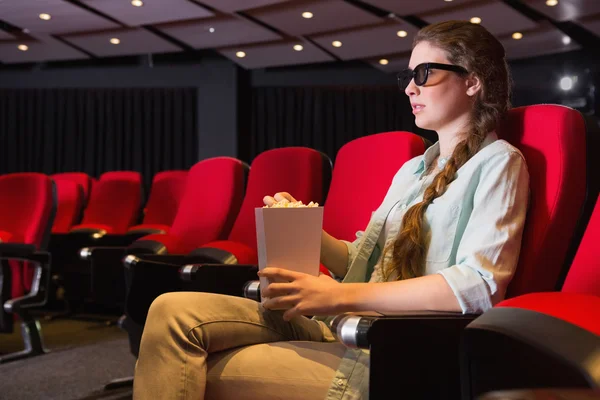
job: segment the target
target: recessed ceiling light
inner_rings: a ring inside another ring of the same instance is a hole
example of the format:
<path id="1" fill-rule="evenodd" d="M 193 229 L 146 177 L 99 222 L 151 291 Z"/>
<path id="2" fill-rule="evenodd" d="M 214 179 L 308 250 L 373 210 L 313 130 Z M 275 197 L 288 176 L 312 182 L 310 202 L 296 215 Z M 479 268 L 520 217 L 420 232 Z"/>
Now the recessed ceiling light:
<path id="1" fill-rule="evenodd" d="M 303 12 L 302 15 L 303 18 L 308 19 L 309 19 L 313 17 L 313 13 L 309 12 Z"/>
<path id="2" fill-rule="evenodd" d="M 43 13 L 39 15 L 39 18 L 43 20 L 46 20 L 47 21 L 51 19 L 51 15 L 46 13 Z"/>
<path id="3" fill-rule="evenodd" d="M 451 2 L 454 0 L 443 0 L 446 2 Z"/>
<path id="4" fill-rule="evenodd" d="M 512 38 L 516 40 L 519 40 L 523 38 L 523 34 L 519 32 L 515 32 L 512 34 Z"/>
<path id="5" fill-rule="evenodd" d="M 388 65 L 389 61 L 386 59 L 380 59 L 379 62 L 382 65 Z"/>
<path id="6" fill-rule="evenodd" d="M 397 32 L 397 36 L 402 38 L 407 36 L 409 34 L 406 31 L 402 30 L 401 30 Z"/>
<path id="7" fill-rule="evenodd" d="M 144 5 L 143 1 L 139 0 L 132 0 L 131 3 L 132 5 L 136 7 L 140 7 Z"/>
<path id="8" fill-rule="evenodd" d="M 340 47 L 342 46 L 342 42 L 338 41 L 333 41 L 332 44 L 334 47 Z"/>
<path id="9" fill-rule="evenodd" d="M 571 77 L 566 76 L 562 78 L 561 78 L 559 82 L 559 85 L 562 90 L 567 91 L 571 90 L 573 87 L 576 80 Z"/>
<path id="10" fill-rule="evenodd" d="M 115 45 L 119 44 L 120 43 L 120 39 L 116 38 L 112 38 L 110 39 L 110 43 L 111 43 Z"/>
<path id="11" fill-rule="evenodd" d="M 301 51 L 303 50 L 303 46 L 299 44 L 297 44 L 293 46 L 293 49 L 296 51 Z"/>
<path id="12" fill-rule="evenodd" d="M 552 7 L 552 6 L 556 6 L 558 4 L 558 0 L 547 0 L 546 3 L 546 5 Z"/>
<path id="13" fill-rule="evenodd" d="M 207 30 L 211 33 L 214 33 L 215 32 L 215 28 L 213 27 L 211 27 Z"/>
<path id="14" fill-rule="evenodd" d="M 480 24 L 482 21 L 480 17 L 474 17 L 470 19 L 470 22 L 474 24 Z"/>
<path id="15" fill-rule="evenodd" d="M 246 55 L 246 53 L 242 51 L 238 51 L 236 54 L 237 57 L 240 58 L 244 58 Z"/>
<path id="16" fill-rule="evenodd" d="M 565 45 L 569 45 L 571 43 L 571 39 L 570 37 L 565 35 L 562 39 L 562 43 Z"/>
<path id="17" fill-rule="evenodd" d="M 19 45 L 18 44 L 18 49 L 22 51 L 26 51 L 28 50 L 28 46 L 23 44 Z"/>

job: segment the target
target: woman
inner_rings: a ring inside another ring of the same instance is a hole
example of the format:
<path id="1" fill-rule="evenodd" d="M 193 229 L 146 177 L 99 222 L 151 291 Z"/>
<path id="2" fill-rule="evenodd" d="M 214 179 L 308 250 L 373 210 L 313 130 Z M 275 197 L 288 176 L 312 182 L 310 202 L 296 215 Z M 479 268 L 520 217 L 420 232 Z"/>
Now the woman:
<path id="1" fill-rule="evenodd" d="M 134 397 L 138 399 L 222 399 L 229 398 L 343 399 L 367 398 L 368 356 L 357 350 L 347 351 L 334 339 L 326 323 L 302 315 L 330 316 L 355 311 L 401 312 L 407 310 L 431 310 L 476 313 L 485 311 L 502 299 L 516 268 L 527 207 L 529 178 L 525 162 L 519 151 L 506 142 L 498 139 L 493 131 L 509 107 L 510 82 L 503 46 L 483 27 L 465 22 L 451 21 L 428 26 L 420 31 L 415 39 L 408 69 L 399 74 L 399 84 L 409 98 L 418 127 L 437 131 L 440 140 L 421 156 L 409 161 L 398 171 L 382 204 L 374 214 L 365 232 L 354 243 L 342 242 L 323 232 L 321 260 L 344 284 L 325 276 L 316 277 L 274 268 L 263 269 L 262 276 L 287 282 L 271 284 L 263 293 L 268 299 L 263 306 L 246 299 L 202 293 L 171 293 L 158 297 L 151 307 L 142 340 L 135 378 Z M 264 199 L 267 204 L 285 199 L 294 200 L 289 194 L 280 193 Z"/>

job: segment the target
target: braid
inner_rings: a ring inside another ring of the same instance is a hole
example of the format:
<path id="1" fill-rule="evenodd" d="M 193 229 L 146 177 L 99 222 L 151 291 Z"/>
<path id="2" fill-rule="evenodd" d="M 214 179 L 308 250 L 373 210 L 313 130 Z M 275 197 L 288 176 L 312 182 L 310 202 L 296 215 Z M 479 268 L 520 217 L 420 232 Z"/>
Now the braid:
<path id="1" fill-rule="evenodd" d="M 408 279 L 424 275 L 424 261 L 427 249 L 424 232 L 421 226 L 427 207 L 437 198 L 444 194 L 448 186 L 456 178 L 456 173 L 478 150 L 486 135 L 474 132 L 468 136 L 468 138 L 457 144 L 452 155 L 444 167 L 435 177 L 430 185 L 425 189 L 422 201 L 408 209 L 403 218 L 401 231 L 395 241 L 384 249 L 384 256 L 392 250 L 392 261 L 388 268 L 382 269 L 384 279 L 388 280 L 395 273 L 398 280 Z"/>

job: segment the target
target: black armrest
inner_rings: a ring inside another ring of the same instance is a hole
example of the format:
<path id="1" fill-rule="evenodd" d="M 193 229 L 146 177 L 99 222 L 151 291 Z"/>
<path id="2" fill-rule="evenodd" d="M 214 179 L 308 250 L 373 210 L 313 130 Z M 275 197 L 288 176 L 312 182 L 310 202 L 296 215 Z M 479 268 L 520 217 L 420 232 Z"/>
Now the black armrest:
<path id="1" fill-rule="evenodd" d="M 331 322 L 332 330 L 342 342 L 350 347 L 369 348 L 370 352 L 369 399 L 387 399 L 390 395 L 390 382 L 398 382 L 397 390 L 404 397 L 412 399 L 459 399 L 461 391 L 460 384 L 460 337 L 465 326 L 477 316 L 455 313 L 418 311 L 420 312 L 406 312 L 399 315 L 383 316 L 375 312 L 362 315 L 346 315 L 338 316 Z"/>
<path id="2" fill-rule="evenodd" d="M 588 389 L 531 389 L 529 390 L 517 390 L 490 392 L 477 398 L 479 400 L 596 400 L 600 399 L 600 391 Z"/>
<path id="3" fill-rule="evenodd" d="M 51 255 L 45 251 L 37 251 L 35 245 L 15 243 L 0 243 L 0 259 L 14 259 L 32 262 L 36 266 L 30 292 L 24 296 L 8 300 L 3 305 L 5 311 L 9 313 L 17 314 L 23 317 L 23 312 L 27 309 L 44 305 L 47 301 L 47 289 L 49 284 L 50 274 L 50 265 Z M 0 282 L 5 274 L 4 271 L 5 266 L 3 265 L 0 275 Z"/>
<path id="4" fill-rule="evenodd" d="M 258 266 L 254 265 L 228 264 L 191 264 L 183 266 L 179 269 L 180 277 L 185 282 L 182 289 L 186 290 L 206 292 L 223 294 L 242 297 L 244 293 L 244 286 L 250 280 L 257 279 Z"/>
<path id="5" fill-rule="evenodd" d="M 136 254 L 135 264 L 140 267 L 144 267 L 143 266 L 148 263 L 156 264 L 154 263 L 163 264 L 167 264 L 174 267 L 180 267 L 189 264 L 199 263 L 203 263 L 207 261 L 205 258 L 188 255 L 176 254 Z M 133 260 L 131 257 L 129 260 Z"/>
<path id="6" fill-rule="evenodd" d="M 502 307 L 490 310 L 468 325 L 464 332 L 462 345 L 464 354 L 462 370 L 463 392 L 473 397 L 494 390 L 502 390 L 537 387 L 552 388 L 600 388 L 600 337 L 584 329 L 552 316 L 525 309 Z"/>
<path id="7" fill-rule="evenodd" d="M 126 253 L 128 247 L 120 246 L 113 246 L 107 247 L 101 246 L 103 247 L 85 247 L 80 250 L 79 255 L 82 260 L 88 260 L 101 258 L 108 257 L 112 258 L 115 257 L 119 257 L 121 260 Z"/>
<path id="8" fill-rule="evenodd" d="M 0 258 L 5 259 L 17 259 L 37 263 L 48 264 L 50 261 L 50 253 L 43 251 L 37 251 L 36 246 L 31 244 L 11 243 L 0 243 Z"/>

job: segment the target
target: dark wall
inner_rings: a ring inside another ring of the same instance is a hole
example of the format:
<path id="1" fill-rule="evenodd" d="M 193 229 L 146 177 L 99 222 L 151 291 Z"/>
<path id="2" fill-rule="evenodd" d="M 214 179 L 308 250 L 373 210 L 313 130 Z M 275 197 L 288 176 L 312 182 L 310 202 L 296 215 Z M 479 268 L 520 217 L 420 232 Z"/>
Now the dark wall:
<path id="1" fill-rule="evenodd" d="M 238 118 L 237 112 L 238 92 L 238 67 L 226 59 L 218 57 L 207 57 L 191 65 L 157 65 L 153 66 L 137 64 L 127 66 L 40 68 L 17 70 L 0 70 L 0 88 L 134 88 L 145 87 L 158 88 L 181 87 L 198 87 L 198 159 L 222 155 L 235 157 L 238 153 L 237 146 Z"/>
<path id="2" fill-rule="evenodd" d="M 180 61 L 171 62 L 163 60 L 151 67 L 142 59 L 128 58 L 125 66 L 113 61 L 107 66 L 84 66 L 74 63 L 27 66 L 23 69 L 0 66 L 0 88 L 40 88 L 63 87 L 89 88 L 94 87 L 108 88 L 123 87 L 198 87 L 198 159 L 221 155 L 239 156 L 245 159 L 247 140 L 250 134 L 252 89 L 268 87 L 369 86 L 396 86 L 395 75 L 385 73 L 361 62 L 334 63 L 306 66 L 273 68 L 245 71 L 226 59 L 212 53 L 182 65 Z M 568 74 L 580 76 L 579 87 L 590 88 L 598 84 L 598 60 L 580 51 L 510 63 L 515 85 L 513 100 L 515 106 L 537 103 L 564 103 L 582 97 L 580 92 L 567 95 L 558 88 L 558 82 L 561 76 Z M 598 115 L 597 98 L 595 110 Z"/>

